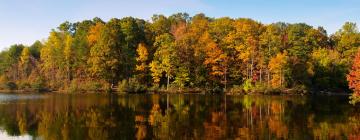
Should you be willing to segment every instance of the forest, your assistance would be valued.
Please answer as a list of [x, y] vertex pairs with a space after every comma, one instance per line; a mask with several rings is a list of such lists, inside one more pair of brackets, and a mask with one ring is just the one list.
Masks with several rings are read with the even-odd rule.
[[[236, 94], [241, 93], [261, 93], [268, 94], [281, 92], [304, 94], [318, 92], [351, 93], [353, 88], [356, 94], [351, 98], [355, 99], [360, 91], [356, 78], [360, 78], [356, 66], [360, 68], [360, 55], [356, 57], [360, 43], [360, 35], [356, 23], [346, 22], [337, 32], [330, 34], [322, 27], [314, 27], [305, 23], [288, 23], [280, 22], [269, 24], [265, 24], [249, 18], [232, 18], [226, 17], [216, 18], [208, 17], [202, 13], [191, 16], [186, 13], [177, 13], [170, 16], [154, 15], [150, 21], [131, 17], [113, 18], [106, 22], [99, 18], [72, 23], [68, 22], [61, 23], [56, 29], [52, 29], [46, 40], [37, 41], [29, 46], [18, 44], [13, 45], [0, 53], [0, 89], [7, 90], [64, 91], [70, 92], [109, 91], [132, 93], [151, 91], [166, 92], [205, 92], [216, 93], [223, 92]], [[353, 68], [354, 72], [350, 72]]]

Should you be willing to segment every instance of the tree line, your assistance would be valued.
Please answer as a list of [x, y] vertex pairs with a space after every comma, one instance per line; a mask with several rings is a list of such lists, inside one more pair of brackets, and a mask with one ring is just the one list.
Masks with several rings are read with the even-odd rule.
[[247, 18], [231, 18], [227, 17], [217, 18], [208, 17], [203, 14], [197, 14], [191, 17], [186, 13], [178, 13], [170, 16], [154, 15], [150, 21], [131, 17], [126, 17], [121, 19], [113, 18], [106, 22], [99, 18], [72, 23], [64, 22], [51, 31], [47, 39], [43, 41], [36, 41], [32, 46], [26, 46], [19, 44], [14, 45], [0, 53], [0, 81], [3, 89], [71, 90], [75, 91], [88, 90], [107, 90], [116, 87], [120, 90], [129, 92], [161, 89], [182, 91], [187, 89], [213, 91], [253, 92], [257, 90], [270, 91], [269, 89], [299, 89], [303, 91], [349, 91], [348, 83], [346, 77], [351, 67], [360, 43], [360, 34], [355, 23], [347, 22], [334, 34], [328, 35], [324, 27], [314, 27], [304, 23], [296, 23], [292, 24], [281, 22], [266, 24]]

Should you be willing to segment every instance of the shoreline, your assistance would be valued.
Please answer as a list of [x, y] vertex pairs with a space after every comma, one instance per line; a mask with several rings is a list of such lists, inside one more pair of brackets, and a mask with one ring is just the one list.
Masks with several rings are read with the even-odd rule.
[[63, 94], [95, 94], [97, 93], [102, 94], [109, 93], [122, 95], [125, 94], [182, 94], [187, 95], [191, 94], [202, 95], [223, 95], [225, 94], [230, 96], [251, 95], [299, 95], [303, 96], [312, 95], [335, 95], [335, 96], [339, 95], [344, 96], [348, 96], [352, 94], [344, 91], [340, 92], [326, 91], [320, 91], [314, 92], [316, 91], [310, 91], [305, 94], [304, 93], [288, 92], [286, 91], [290, 90], [294, 90], [292, 89], [284, 89], [286, 90], [281, 90], [277, 92], [269, 93], [265, 93], [264, 91], [260, 92], [250, 92], [246, 93], [242, 92], [232, 92], [214, 93], [208, 92], [205, 90], [186, 90], [178, 91], [180, 90], [172, 91], [174, 90], [167, 91], [163, 90], [157, 91], [151, 90], [144, 92], [136, 92], [138, 93], [132, 92], [122, 92], [114, 91], [110, 92], [104, 91], [86, 91], [72, 92], [61, 90], [49, 90], [45, 91], [31, 90], [0, 90], [0, 93], [17, 94], [33, 94], [31, 93], [48, 94], [54, 93]]

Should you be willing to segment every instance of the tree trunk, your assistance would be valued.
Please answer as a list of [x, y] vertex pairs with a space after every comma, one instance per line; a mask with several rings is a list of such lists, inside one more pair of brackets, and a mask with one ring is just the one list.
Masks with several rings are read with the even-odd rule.
[[169, 73], [167, 76], [167, 91], [169, 88], [169, 82], [170, 78], [169, 77]]
[[250, 76], [251, 80], [253, 76], [253, 69], [254, 59], [252, 55], [251, 61], [251, 65], [250, 70], [251, 70], [250, 73], [251, 78]]
[[280, 70], [280, 87], [282, 87], [282, 70]]
[[227, 68], [225, 67], [224, 75], [225, 77], [225, 92], [227, 88]]
[[262, 83], [262, 68], [260, 68], [260, 83]]
[[249, 67], [248, 69], [249, 65], [247, 62], [246, 69], [246, 74], [248, 80], [249, 78]]
[[269, 87], [270, 85], [270, 72], [268, 68], [267, 70], [267, 81]]

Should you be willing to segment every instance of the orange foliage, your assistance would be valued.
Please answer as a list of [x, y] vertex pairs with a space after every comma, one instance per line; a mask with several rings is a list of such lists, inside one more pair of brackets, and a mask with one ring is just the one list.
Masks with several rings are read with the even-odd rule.
[[356, 96], [360, 96], [360, 49], [357, 53], [355, 58], [350, 72], [347, 76], [347, 79], [349, 83], [348, 83], [350, 88], [353, 89], [354, 93]]
[[90, 45], [91, 46], [92, 46], [99, 40], [101, 32], [101, 30], [104, 26], [104, 24], [102, 23], [96, 23], [96, 25], [91, 27], [89, 32], [89, 36], [88, 34], [87, 38]]
[[208, 40], [208, 42], [205, 48], [206, 56], [204, 63], [206, 65], [210, 67], [210, 74], [216, 76], [223, 76], [225, 73], [226, 66], [228, 61], [228, 57], [227, 56], [219, 46], [214, 42], [209, 40], [209, 38], [209, 34], [203, 34], [205, 35], [201, 38], [204, 40]]

